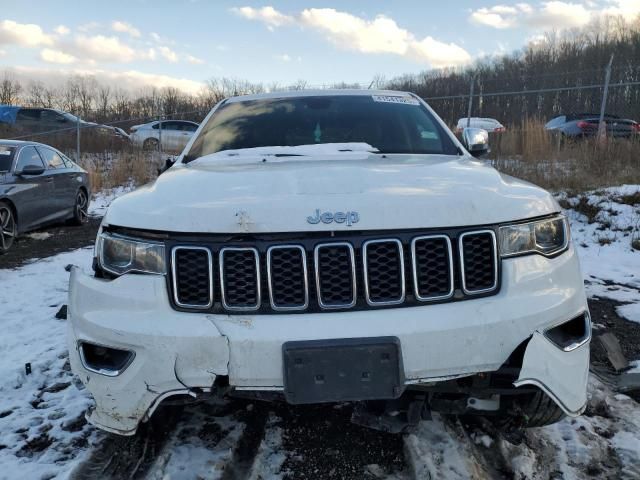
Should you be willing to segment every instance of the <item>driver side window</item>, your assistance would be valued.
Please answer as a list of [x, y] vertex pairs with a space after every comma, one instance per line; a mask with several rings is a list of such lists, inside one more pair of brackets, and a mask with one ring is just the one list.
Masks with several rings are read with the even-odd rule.
[[34, 165], [40, 167], [40, 166], [44, 167], [45, 166], [40, 156], [35, 148], [31, 146], [29, 146], [22, 149], [16, 164], [15, 171], [18, 172], [22, 171], [26, 166]]

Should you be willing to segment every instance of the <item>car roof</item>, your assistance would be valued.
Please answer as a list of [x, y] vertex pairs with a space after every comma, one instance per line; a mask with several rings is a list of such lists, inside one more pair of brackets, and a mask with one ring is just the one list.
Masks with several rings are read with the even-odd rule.
[[7, 147], [13, 147], [36, 146], [42, 146], [52, 148], [54, 148], [47, 145], [37, 142], [30, 141], [12, 140], [8, 140], [0, 139], [0, 145]]
[[299, 90], [281, 91], [265, 93], [236, 96], [228, 98], [226, 102], [239, 102], [255, 100], [288, 98], [311, 97], [324, 96], [328, 97], [333, 96], [365, 96], [380, 95], [407, 96], [413, 96], [408, 92], [389, 90], [359, 89], [318, 89], [316, 90]]

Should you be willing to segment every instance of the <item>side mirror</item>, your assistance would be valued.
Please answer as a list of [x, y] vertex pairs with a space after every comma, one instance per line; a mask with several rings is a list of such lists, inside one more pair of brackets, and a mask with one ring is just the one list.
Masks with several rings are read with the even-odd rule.
[[25, 176], [37, 176], [41, 175], [45, 172], [45, 168], [41, 166], [35, 165], [26, 165], [20, 172], [16, 172], [16, 175]]
[[169, 169], [174, 165], [176, 161], [175, 159], [167, 158], [163, 167], [157, 169], [158, 173], [158, 177], [159, 176], [163, 173]]
[[490, 152], [488, 133], [486, 130], [475, 128], [464, 128], [462, 135], [462, 142], [471, 155], [477, 158], [484, 156]]

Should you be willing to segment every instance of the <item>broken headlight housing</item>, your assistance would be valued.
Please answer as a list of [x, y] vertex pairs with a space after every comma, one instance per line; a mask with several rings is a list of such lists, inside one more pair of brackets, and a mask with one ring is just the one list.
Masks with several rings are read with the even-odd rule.
[[117, 276], [129, 273], [166, 274], [165, 257], [165, 248], [164, 244], [135, 239], [105, 232], [101, 232], [98, 237], [97, 246], [97, 256], [100, 267], [104, 270]]
[[500, 227], [499, 232], [501, 257], [507, 257], [532, 253], [536, 253], [548, 256], [556, 255], [564, 251], [568, 248], [570, 234], [568, 222], [564, 215], [559, 215], [554, 217], [546, 219]]

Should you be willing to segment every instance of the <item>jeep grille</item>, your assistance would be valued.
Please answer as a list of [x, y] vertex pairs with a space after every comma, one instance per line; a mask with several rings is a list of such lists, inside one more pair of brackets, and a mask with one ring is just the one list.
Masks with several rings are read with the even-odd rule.
[[171, 262], [170, 285], [174, 307], [180, 310], [205, 310], [213, 312], [256, 312], [260, 313], [322, 311], [381, 308], [393, 306], [411, 306], [448, 301], [456, 301], [497, 293], [499, 285], [499, 261], [494, 231], [482, 230], [432, 234], [402, 233], [395, 235], [352, 235], [333, 238], [316, 234], [311, 238], [298, 234], [273, 234], [264, 238], [248, 237], [204, 238], [195, 245], [194, 238], [170, 240]]

